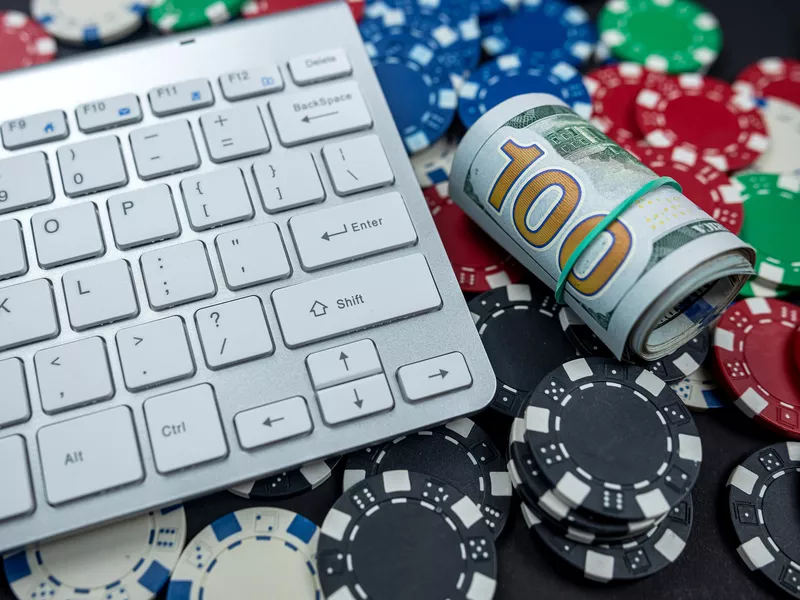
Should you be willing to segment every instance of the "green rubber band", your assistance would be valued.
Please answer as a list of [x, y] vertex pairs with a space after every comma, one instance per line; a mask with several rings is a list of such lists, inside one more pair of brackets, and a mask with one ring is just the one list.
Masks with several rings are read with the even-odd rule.
[[649, 182], [614, 208], [609, 214], [596, 225], [578, 245], [567, 261], [560, 275], [555, 291], [555, 297], [558, 303], [563, 303], [562, 299], [569, 274], [584, 251], [595, 239], [603, 231], [634, 203], [650, 192], [657, 188], [667, 185], [682, 193], [682, 189], [679, 183], [670, 177], [661, 177]]

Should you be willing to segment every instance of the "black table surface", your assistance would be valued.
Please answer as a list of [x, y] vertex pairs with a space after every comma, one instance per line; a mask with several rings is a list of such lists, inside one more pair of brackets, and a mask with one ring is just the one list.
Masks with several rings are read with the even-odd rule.
[[[775, 435], [758, 427], [733, 406], [695, 415], [703, 443], [703, 467], [693, 494], [695, 512], [693, 530], [686, 549], [674, 565], [650, 578], [631, 584], [594, 584], [561, 564], [530, 536], [517, 506], [504, 533], [498, 541], [498, 588], [495, 600], [528, 600], [535, 598], [554, 600], [601, 599], [605, 600], [710, 599], [752, 599], [789, 598], [758, 573], [751, 573], [736, 553], [737, 542], [728, 512], [726, 482], [731, 470], [751, 453], [766, 445], [780, 441]], [[730, 81], [747, 65], [767, 55], [800, 58], [800, 0], [702, 0], [702, 4], [714, 12], [720, 21], [724, 37], [724, 48], [709, 74]], [[224, 492], [186, 503], [189, 540], [216, 517], [256, 504]], [[299, 497], [271, 503], [304, 515], [320, 525], [329, 508], [341, 493], [341, 463], [333, 477], [314, 491]], [[500, 449], [507, 445], [509, 419], [487, 410], [474, 419], [490, 433]], [[14, 8], [28, 12], [28, 0], [0, 0], [0, 9]], [[0, 569], [0, 600], [10, 600], [14, 598]], [[601, 0], [580, 2], [594, 17], [605, 2]], [[139, 39], [156, 34], [144, 31], [133, 39]], [[74, 54], [76, 50], [62, 48], [60, 55]]]

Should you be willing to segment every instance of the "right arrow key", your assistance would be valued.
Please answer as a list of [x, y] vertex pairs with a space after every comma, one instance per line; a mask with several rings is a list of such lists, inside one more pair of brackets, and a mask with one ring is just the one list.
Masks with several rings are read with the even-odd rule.
[[413, 402], [426, 399], [472, 386], [472, 377], [463, 355], [459, 352], [454, 352], [401, 367], [397, 372], [397, 377], [404, 395], [408, 401]]

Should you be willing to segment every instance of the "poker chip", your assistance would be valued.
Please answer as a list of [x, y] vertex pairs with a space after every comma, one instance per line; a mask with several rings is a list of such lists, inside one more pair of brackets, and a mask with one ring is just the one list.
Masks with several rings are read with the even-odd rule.
[[228, 489], [228, 491], [238, 496], [250, 499], [269, 500], [297, 496], [320, 486], [331, 477], [332, 473], [339, 461], [340, 457], [335, 457], [310, 463], [294, 470], [281, 473], [261, 479], [246, 482]]
[[197, 600], [216, 598], [255, 598], [264, 596], [302, 600], [318, 600], [321, 595], [320, 584], [315, 561], [319, 536], [318, 527], [306, 518], [288, 510], [274, 507], [257, 507], [240, 510], [221, 517], [206, 527], [187, 545], [169, 585], [167, 600]]
[[800, 446], [797, 442], [781, 442], [758, 450], [733, 470], [728, 480], [728, 509], [739, 544], [736, 551], [750, 570], [758, 570], [781, 589], [796, 598], [800, 598], [800, 558], [797, 542], [800, 525]]
[[323, 522], [319, 543], [318, 563], [323, 592], [327, 598], [447, 598], [453, 600], [491, 600], [496, 588], [496, 553], [492, 536], [483, 519], [480, 509], [466, 496], [450, 485], [421, 474], [404, 470], [394, 470], [359, 482], [336, 501]]
[[795, 334], [793, 338], [792, 351], [795, 363], [800, 370], [800, 326], [795, 332]]
[[470, 300], [468, 306], [497, 379], [497, 389], [489, 407], [503, 414], [516, 417], [527, 396], [547, 373], [565, 361], [575, 357], [575, 351], [562, 334], [558, 320], [559, 307], [550, 291], [542, 284], [531, 285], [521, 284], [510, 285], [492, 290]]
[[468, 129], [486, 112], [509, 98], [526, 93], [544, 93], [551, 94], [563, 100], [581, 117], [588, 119], [591, 113], [591, 100], [579, 72], [572, 66], [564, 62], [544, 66], [531, 63], [522, 55], [511, 54], [498, 57], [495, 61], [477, 68], [460, 88], [458, 111], [461, 120]]
[[4, 569], [11, 588], [18, 599], [72, 600], [79, 598], [86, 600], [106, 600], [119, 597], [128, 600], [150, 600], [165, 586], [183, 551], [187, 532], [186, 516], [182, 506], [173, 506], [51, 542], [40, 543], [4, 557]]
[[486, 433], [469, 418], [462, 418], [433, 429], [421, 431], [348, 455], [344, 475], [344, 489], [348, 490], [363, 480], [388, 471], [405, 469], [426, 475], [451, 485], [470, 498], [481, 511], [487, 526], [495, 538], [501, 533], [511, 511], [511, 500], [512, 490], [504, 458]]
[[532, 64], [540, 64], [544, 65], [564, 62], [574, 65], [584, 64], [592, 57], [597, 40], [597, 34], [588, 14], [582, 7], [557, 0], [523, 0], [517, 11], [509, 15], [487, 23], [483, 26], [482, 45], [487, 54], [494, 57], [506, 54], [522, 52], [529, 56]]
[[718, 384], [710, 369], [702, 366], [684, 378], [670, 385], [673, 390], [689, 409], [698, 412], [723, 407], [724, 403], [720, 399], [718, 393]]
[[786, 286], [782, 286], [762, 279], [758, 277], [753, 277], [747, 281], [739, 292], [740, 296], [747, 297], [774, 298], [780, 298], [788, 296], [792, 292], [794, 288]]
[[776, 284], [790, 286], [800, 286], [800, 246], [797, 239], [797, 225], [800, 221], [800, 178], [788, 175], [762, 174], [751, 174], [734, 177], [734, 181], [741, 185], [744, 202], [744, 222], [739, 235], [741, 239], [753, 246], [756, 250], [756, 261], [755, 268], [759, 278]]
[[508, 13], [518, 9], [522, 0], [478, 0], [479, 14], [480, 18], [486, 18], [495, 17], [499, 15]]
[[754, 64], [746, 67], [739, 75], [732, 87], [738, 91], [760, 98], [766, 97], [783, 99], [792, 103], [800, 108], [800, 60], [790, 58], [768, 57], [761, 60]]
[[228, 21], [240, 13], [245, 0], [152, 0], [152, 5], [147, 14], [149, 22], [163, 32], [171, 32], [187, 30], [220, 24]]
[[768, 148], [768, 139], [765, 124], [753, 99], [743, 94], [735, 94], [729, 84], [723, 81], [695, 74], [686, 74], [673, 78], [668, 78], [652, 88], [642, 90], [636, 98], [636, 119], [647, 143], [653, 147], [668, 149], [680, 147], [687, 158], [682, 161], [691, 164], [701, 160], [721, 171], [742, 169], [755, 161]]
[[579, 507], [582, 512], [610, 519], [633, 521], [660, 517], [685, 498], [696, 482], [702, 459], [701, 441], [691, 415], [668, 385], [649, 371], [633, 365], [624, 365], [613, 360], [590, 358], [573, 360], [559, 367], [545, 377], [530, 395], [525, 412], [525, 439], [530, 446], [535, 460], [553, 492], [571, 507]]
[[688, 0], [611, 0], [604, 5], [599, 16], [598, 23], [601, 39], [619, 59], [639, 63], [656, 72], [679, 73], [706, 71], [716, 59], [722, 46], [722, 32], [716, 17], [696, 3]]
[[763, 101], [762, 111], [769, 137], [769, 147], [748, 170], [762, 173], [785, 174], [800, 177], [800, 153], [796, 152], [800, 145], [800, 106], [778, 98], [768, 98]]
[[100, 3], [96, 0], [31, 0], [31, 13], [50, 35], [64, 43], [83, 46], [97, 46], [116, 42], [132, 35], [140, 29], [151, 0], [104, 0]]
[[[241, 8], [241, 15], [246, 18], [253, 18], [295, 9], [314, 4], [317, 4], [325, 0], [247, 0]], [[348, 0], [349, 6], [356, 21], [360, 21], [364, 14], [365, 0]]]
[[788, 437], [800, 438], [800, 376], [792, 357], [793, 337], [800, 321], [800, 307], [781, 300], [766, 298], [748, 298], [732, 305], [723, 313], [714, 332], [714, 349], [717, 368], [724, 387], [736, 397], [735, 405], [750, 418]]
[[411, 156], [411, 163], [420, 186], [424, 189], [443, 183], [448, 183], [453, 162], [457, 147], [457, 143], [447, 138], [442, 138], [428, 148]]
[[612, 358], [613, 354], [608, 348], [592, 330], [570, 307], [563, 306], [559, 313], [559, 321], [563, 332], [580, 356], [587, 357]]
[[47, 62], [54, 59], [57, 52], [56, 41], [46, 32], [42, 26], [22, 12], [10, 10], [8, 11], [0, 11], [0, 72], [26, 67]]
[[698, 334], [672, 353], [658, 360], [640, 363], [640, 365], [654, 374], [667, 383], [671, 383], [682, 379], [697, 371], [701, 366], [708, 356], [710, 344], [710, 335], [708, 329], [702, 328]]

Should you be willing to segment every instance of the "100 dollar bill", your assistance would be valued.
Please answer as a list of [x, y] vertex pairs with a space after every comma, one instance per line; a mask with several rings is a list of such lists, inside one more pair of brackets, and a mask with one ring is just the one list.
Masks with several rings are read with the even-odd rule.
[[[450, 195], [467, 214], [512, 255], [554, 290], [566, 262], [590, 230], [616, 207], [658, 176], [554, 97], [544, 94], [529, 94], [513, 98], [487, 112], [467, 133], [457, 149], [450, 179]], [[648, 193], [619, 215], [583, 252], [567, 278], [564, 299], [617, 356], [652, 360], [666, 356], [694, 337], [728, 306], [753, 271], [754, 251], [675, 189], [663, 186]]]

